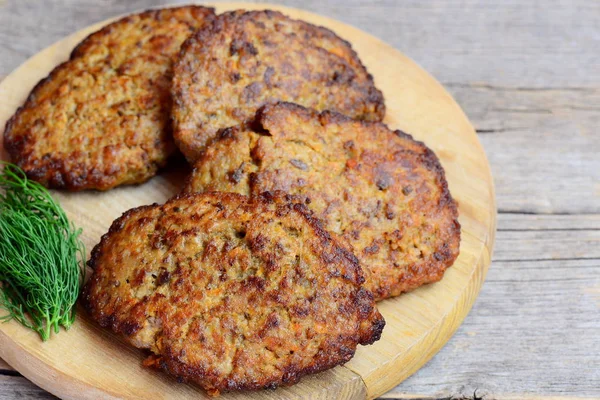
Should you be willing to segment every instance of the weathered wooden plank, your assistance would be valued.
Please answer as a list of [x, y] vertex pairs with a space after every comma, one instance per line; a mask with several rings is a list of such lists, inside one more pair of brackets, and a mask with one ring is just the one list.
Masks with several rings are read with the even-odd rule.
[[[600, 396], [600, 375], [596, 367], [600, 362], [600, 353], [589, 350], [600, 348], [600, 339], [595, 333], [600, 327], [600, 260], [588, 260], [504, 262], [494, 261], [475, 307], [455, 336], [426, 367], [383, 397], [388, 398], [417, 398], [470, 397], [477, 388], [478, 394], [493, 398], [523, 398], [523, 393], [562, 396]], [[564, 226], [571, 228], [584, 225], [588, 228], [596, 228], [600, 219], [599, 215], [543, 215], [499, 214], [499, 229], [509, 232], [498, 232], [495, 259], [512, 249], [517, 254], [522, 254], [519, 247], [515, 247], [515, 235], [532, 234], [513, 231], [533, 226], [535, 230], [553, 229]], [[549, 243], [540, 240], [537, 256], [551, 259], [556, 237], [546, 237], [544, 232], [534, 232], [547, 238]], [[586, 242], [585, 236], [593, 232], [575, 232], [562, 232], [564, 240], [574, 242], [576, 247], [582, 247], [578, 240]], [[527, 251], [523, 259], [531, 255]]]
[[[474, 391], [485, 398], [500, 399], [519, 399], [538, 396], [563, 398], [600, 397], [600, 353], [594, 350], [600, 347], [600, 272], [600, 258], [588, 260], [510, 261], [493, 261], [479, 297], [470, 314], [449, 343], [422, 370], [382, 397], [392, 399], [405, 399], [472, 398]], [[506, 257], [513, 252], [516, 258], [553, 258], [556, 248], [567, 249], [554, 234], [561, 233], [563, 242], [573, 244], [575, 248], [584, 248], [596, 231], [542, 231], [560, 226], [574, 227], [582, 224], [589, 228], [597, 227], [600, 216], [500, 214], [498, 227], [502, 230], [497, 233], [495, 259]], [[520, 246], [516, 243], [519, 239], [531, 241], [528, 245]], [[521, 232], [522, 227], [532, 227], [535, 231]], [[533, 233], [541, 236], [522, 237]]]
[[490, 162], [495, 180], [498, 211], [544, 213], [600, 213], [600, 143], [597, 132], [600, 121], [600, 89], [570, 90], [536, 90], [512, 88], [502, 88], [484, 85], [447, 85], [478, 131]]
[[19, 376], [6, 376], [0, 375], [0, 400], [28, 399], [49, 400], [56, 400], [57, 398], [34, 385], [24, 378]]
[[600, 230], [585, 230], [568, 233], [561, 231], [498, 231], [496, 235], [496, 244], [493, 257], [493, 261], [503, 261], [514, 260], [518, 261], [548, 259], [570, 259], [593, 258], [600, 259]]
[[575, 260], [571, 261], [519, 262], [493, 262], [478, 300], [462, 326], [444, 348], [421, 370], [387, 394], [386, 398], [405, 398], [414, 393], [424, 398], [441, 398], [449, 396], [471, 396], [476, 388], [479, 394], [491, 399], [510, 397], [522, 398], [526, 395], [600, 397], [600, 351], [600, 337], [597, 333], [600, 329], [600, 260]]
[[[548, 215], [513, 213], [499, 213], [497, 221], [497, 228], [499, 231], [540, 230], [559, 230], [563, 231], [586, 230], [600, 230], [600, 214], [583, 214], [561, 215]], [[571, 233], [564, 233], [567, 235], [571, 235]], [[574, 235], [578, 233], [572, 233]]]
[[[302, 8], [344, 21], [379, 37], [403, 51], [417, 61], [442, 81], [463, 83], [482, 82], [499, 85], [545, 87], [600, 86], [600, 76], [597, 72], [600, 50], [597, 21], [600, 14], [600, 2], [587, 0], [515, 1], [454, 0], [411, 1], [381, 0], [366, 2], [359, 0], [271, 0], [271, 2]], [[188, 0], [132, 0], [127, 2], [115, 0], [59, 0], [45, 1], [42, 8], [37, 0], [6, 0], [0, 3], [0, 41], [3, 45], [0, 74], [6, 74], [30, 56], [66, 35], [90, 24], [118, 14], [166, 3], [188, 3]]]

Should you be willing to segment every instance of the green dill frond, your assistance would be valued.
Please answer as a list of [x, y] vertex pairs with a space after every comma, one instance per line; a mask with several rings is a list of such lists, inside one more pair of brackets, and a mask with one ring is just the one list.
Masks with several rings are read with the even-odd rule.
[[15, 320], [39, 333], [43, 340], [47, 340], [53, 331], [58, 334], [60, 326], [68, 329], [74, 321], [75, 315], [74, 305], [84, 278], [84, 267], [83, 262], [85, 255], [83, 244], [79, 238], [81, 231], [75, 228], [68, 220], [64, 211], [43, 186], [36, 182], [29, 180], [20, 168], [10, 163], [0, 162], [4, 167], [0, 173], [0, 306], [6, 313], [0, 316], [0, 321]]

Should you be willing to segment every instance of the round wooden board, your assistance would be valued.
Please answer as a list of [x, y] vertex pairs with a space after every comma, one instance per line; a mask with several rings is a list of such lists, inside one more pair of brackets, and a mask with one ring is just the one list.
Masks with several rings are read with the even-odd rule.
[[[391, 127], [403, 130], [423, 141], [436, 152], [445, 169], [451, 192], [459, 204], [462, 235], [460, 256], [441, 281], [378, 304], [387, 323], [381, 340], [373, 345], [359, 348], [354, 358], [345, 365], [304, 379], [297, 385], [272, 391], [225, 394], [222, 399], [344, 398], [351, 399], [374, 398], [391, 389], [420, 368], [447, 342], [469, 311], [481, 287], [490, 262], [496, 223], [496, 213], [493, 182], [485, 154], [469, 121], [450, 95], [427, 73], [397, 50], [364, 32], [331, 19], [300, 10], [266, 4], [228, 3], [216, 5], [217, 12], [233, 9], [277, 9], [290, 16], [328, 27], [352, 44], [384, 93], [387, 107], [386, 123]], [[80, 309], [78, 319], [72, 328], [43, 344], [37, 335], [14, 322], [0, 324], [0, 356], [30, 380], [57, 396], [67, 399], [90, 399], [111, 398], [168, 399], [209, 398], [201, 389], [193, 385], [178, 383], [166, 375], [142, 367], [143, 352], [128, 346], [116, 336], [94, 325]], [[113, 220], [126, 210], [144, 204], [163, 202], [177, 192], [188, 169], [179, 164], [143, 185], [115, 189], [108, 192], [65, 193], [53, 192], [75, 224], [83, 228], [83, 238], [89, 252], [107, 230]], [[0, 126], [4, 126], [35, 84], [68, 56], [73, 47], [87, 35], [110, 21], [105, 21], [75, 33], [32, 57], [0, 84]], [[6, 154], [0, 146], [2, 158], [6, 160]]]

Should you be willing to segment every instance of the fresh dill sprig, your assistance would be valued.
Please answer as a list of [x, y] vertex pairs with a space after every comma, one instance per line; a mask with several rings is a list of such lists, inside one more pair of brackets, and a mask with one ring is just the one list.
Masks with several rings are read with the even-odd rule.
[[84, 278], [85, 268], [83, 262], [85, 255], [84, 246], [80, 239], [81, 229], [77, 229], [68, 220], [64, 211], [41, 184], [28, 179], [23, 171], [16, 165], [0, 161], [5, 166], [0, 172], [0, 309], [4, 309], [7, 313], [0, 316], [0, 321], [16, 320], [25, 326], [37, 332], [45, 342], [50, 336], [52, 331], [58, 334], [60, 326], [68, 330], [75, 318], [75, 304]]

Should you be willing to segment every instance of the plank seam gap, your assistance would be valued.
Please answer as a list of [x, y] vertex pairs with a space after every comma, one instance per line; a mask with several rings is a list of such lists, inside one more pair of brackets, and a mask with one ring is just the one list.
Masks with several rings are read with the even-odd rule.
[[573, 258], [550, 258], [528, 259], [506, 259], [492, 260], [492, 262], [533, 262], [554, 261], [566, 261], [589, 260], [595, 260], [600, 261], [600, 257], [575, 257]]
[[553, 91], [567, 91], [590, 92], [595, 92], [600, 90], [598, 87], [550, 87], [535, 87], [513, 86], [503, 86], [484, 83], [469, 83], [447, 82], [442, 82], [443, 86], [451, 87], [475, 89], [483, 89], [505, 91], [530, 91], [534, 92]]
[[534, 232], [555, 231], [559, 232], [562, 231], [566, 232], [573, 231], [600, 231], [600, 228], [548, 228], [530, 229], [526, 228], [520, 229], [506, 228], [501, 228], [496, 230], [499, 232]]
[[513, 210], [506, 210], [498, 209], [498, 214], [517, 215], [530, 215], [553, 216], [600, 216], [600, 213], [593, 212], [589, 213], [585, 212], [581, 213], [575, 212], [541, 212], [522, 210], [523, 211]]
[[495, 128], [490, 129], [480, 128], [476, 129], [476, 133], [479, 134], [486, 134], [499, 133], [517, 131], [527, 130], [531, 128], [525, 127], [512, 127], [510, 128], [501, 128], [493, 129]]
[[22, 376], [18, 371], [14, 370], [0, 369], [0, 376], [9, 376], [18, 377], [22, 377]]

